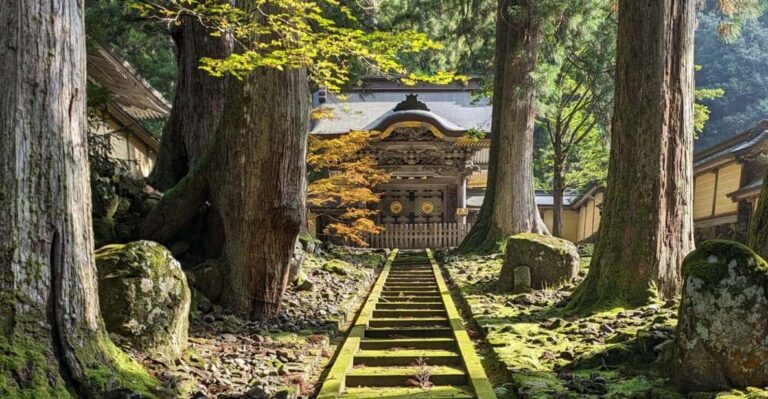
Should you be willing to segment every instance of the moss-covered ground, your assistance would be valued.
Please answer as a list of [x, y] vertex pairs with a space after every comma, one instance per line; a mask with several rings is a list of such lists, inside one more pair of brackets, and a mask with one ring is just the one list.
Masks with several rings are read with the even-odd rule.
[[[682, 399], [687, 397], [676, 391], [669, 377], [670, 351], [677, 319], [677, 301], [657, 302], [640, 308], [626, 308], [619, 306], [594, 311], [588, 314], [575, 314], [565, 309], [569, 296], [586, 274], [589, 257], [582, 258], [582, 271], [575, 281], [548, 289], [519, 294], [499, 292], [495, 285], [503, 263], [503, 255], [443, 257], [443, 264], [466, 308], [482, 333], [491, 360], [502, 372], [491, 372], [499, 398], [638, 398]], [[698, 398], [768, 398], [768, 390], [750, 389], [746, 391], [721, 392], [691, 396]]]
[[[212, 398], [221, 397], [234, 398], [257, 397], [258, 392], [263, 391], [271, 395], [291, 397], [310, 394], [339, 342], [341, 333], [345, 330], [364, 299], [384, 258], [383, 253], [354, 253], [342, 248], [334, 248], [332, 253], [304, 254], [299, 281], [290, 285], [284, 295], [281, 313], [274, 319], [262, 322], [245, 320], [229, 314], [219, 306], [212, 304], [199, 292], [195, 292], [190, 323], [189, 346], [180, 360], [171, 363], [145, 353], [133, 353], [165, 387], [178, 393], [176, 397], [187, 398], [194, 394]], [[300, 288], [304, 280], [311, 282], [308, 287]]]

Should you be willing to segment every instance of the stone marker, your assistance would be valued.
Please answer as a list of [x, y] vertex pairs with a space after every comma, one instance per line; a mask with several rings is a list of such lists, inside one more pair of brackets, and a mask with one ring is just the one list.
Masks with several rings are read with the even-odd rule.
[[513, 286], [513, 292], [517, 293], [528, 292], [531, 288], [531, 275], [530, 268], [526, 266], [519, 266], [514, 269]]
[[674, 362], [675, 382], [683, 392], [704, 391], [717, 391], [750, 386], [761, 387], [768, 385], [768, 281], [768, 264], [746, 246], [735, 242], [719, 240], [711, 240], [700, 244], [698, 249], [687, 256], [683, 263], [683, 275], [684, 281], [675, 346]]
[[577, 247], [569, 241], [555, 237], [529, 233], [524, 233], [513, 236], [508, 239], [504, 263], [499, 280], [499, 288], [503, 290], [511, 290], [517, 285], [515, 281], [515, 270], [521, 266], [527, 266], [530, 270], [530, 288], [539, 289], [569, 280], [577, 275], [579, 268], [579, 257]]
[[146, 351], [156, 351], [171, 359], [179, 358], [187, 343], [189, 309], [191, 297], [186, 278], [179, 264], [165, 247], [151, 241], [139, 241], [126, 244], [118, 244], [105, 246], [96, 251], [96, 262], [98, 274], [99, 302], [107, 330], [125, 340], [131, 347]]

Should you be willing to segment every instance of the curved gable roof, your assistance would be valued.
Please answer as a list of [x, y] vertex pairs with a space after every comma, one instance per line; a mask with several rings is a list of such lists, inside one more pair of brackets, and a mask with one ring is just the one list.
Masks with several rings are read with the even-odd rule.
[[[437, 86], [433, 85], [405, 86], [389, 82], [369, 85], [363, 88], [350, 90], [344, 93], [346, 99], [342, 100], [337, 96], [318, 92], [313, 95], [313, 106], [327, 109], [334, 117], [312, 121], [310, 134], [327, 135], [341, 134], [356, 130], [376, 130], [386, 123], [401, 121], [407, 117], [412, 117], [419, 121], [428, 121], [452, 135], [472, 129], [490, 131], [492, 106], [486, 98], [475, 101], [471, 92], [478, 87], [477, 81], [467, 86], [453, 85]], [[406, 99], [406, 94], [418, 94], [418, 100], [426, 104], [430, 111], [416, 110], [393, 111], [395, 107]]]

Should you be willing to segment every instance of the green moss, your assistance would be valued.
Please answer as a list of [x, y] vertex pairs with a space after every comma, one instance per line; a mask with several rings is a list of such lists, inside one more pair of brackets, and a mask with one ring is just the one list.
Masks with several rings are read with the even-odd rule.
[[333, 259], [321, 265], [321, 269], [328, 272], [343, 276], [345, 276], [349, 274], [347, 269], [348, 265], [346, 262], [337, 259]]
[[736, 242], [724, 240], [709, 240], [699, 245], [697, 249], [688, 255], [683, 262], [683, 275], [686, 277], [690, 276], [699, 278], [703, 281], [705, 287], [710, 287], [718, 284], [729, 275], [729, 264], [736, 261], [736, 264], [768, 279], [768, 265], [764, 260], [748, 247]]
[[573, 245], [571, 242], [557, 237], [532, 233], [522, 233], [510, 237], [507, 241], [508, 246], [510, 241], [529, 242], [533, 242], [545, 245], [563, 254], [568, 252]]
[[142, 365], [114, 345], [105, 334], [94, 344], [93, 353], [85, 353], [84, 357], [90, 357], [91, 361], [86, 361], [85, 375], [94, 391], [101, 392], [108, 392], [118, 389], [124, 388], [151, 398], [157, 397], [153, 392], [160, 386], [158, 381], [147, 372]]
[[18, 338], [11, 342], [5, 337], [0, 336], [0, 398], [19, 399], [63, 399], [71, 397], [56, 367], [56, 362], [46, 348], [34, 341], [26, 338]]

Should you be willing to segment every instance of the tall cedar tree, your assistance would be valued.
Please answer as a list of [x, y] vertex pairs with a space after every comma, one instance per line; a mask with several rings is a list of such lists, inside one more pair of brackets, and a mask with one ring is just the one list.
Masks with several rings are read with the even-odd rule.
[[241, 80], [230, 79], [226, 88], [227, 94], [217, 131], [203, 159], [193, 167], [189, 174], [170, 190], [142, 224], [142, 235], [161, 241], [168, 241], [187, 223], [204, 201], [210, 199], [219, 212], [225, 236], [222, 259], [226, 268], [222, 304], [232, 311], [245, 317], [268, 318], [277, 314], [288, 277], [288, 267], [293, 255], [294, 243], [304, 218], [304, 188], [306, 137], [309, 130], [309, 89], [306, 71], [302, 69], [279, 70], [272, 68], [260, 68], [246, 74]]
[[491, 249], [500, 241], [513, 234], [528, 232], [549, 234], [536, 206], [533, 179], [533, 132], [535, 117], [534, 97], [535, 89], [534, 73], [542, 37], [540, 7], [535, 0], [499, 0], [496, 21], [496, 69], [493, 92], [492, 131], [487, 190], [477, 221], [458, 249], [459, 252], [481, 251]]
[[148, 392], [139, 377], [147, 374], [109, 341], [99, 310], [93, 242], [86, 136], [86, 63], [83, 14], [84, 4], [80, 1], [6, 1], [0, 9], [0, 74], [6, 82], [0, 98], [0, 195], [0, 348], [4, 360], [0, 364], [1, 396], [8, 397], [102, 398], [111, 396], [106, 391], [127, 388]]
[[[277, 315], [288, 277], [288, 266], [293, 255], [294, 241], [304, 220], [306, 183], [305, 176], [305, 158], [310, 109], [309, 79], [335, 90], [347, 80], [347, 67], [353, 58], [383, 73], [405, 73], [397, 58], [398, 54], [438, 47], [423, 35], [411, 32], [384, 33], [341, 27], [326, 15], [328, 8], [351, 16], [348, 9], [332, 1], [279, 0], [272, 2], [237, 1], [233, 3], [218, 1], [194, 2], [170, 0], [162, 4], [137, 0], [130, 3], [144, 15], [158, 17], [172, 24], [184, 23], [188, 15], [200, 19], [215, 37], [206, 39], [202, 31], [193, 32], [189, 57], [180, 65], [181, 73], [190, 73], [189, 82], [180, 81], [176, 104], [189, 101], [184, 109], [172, 116], [170, 123], [182, 123], [174, 116], [193, 118], [194, 131], [185, 131], [176, 136], [185, 141], [186, 166], [183, 155], [173, 157], [171, 172], [190, 170], [181, 180], [166, 192], [163, 198], [142, 223], [141, 236], [166, 243], [182, 231], [210, 204], [210, 215], [221, 228], [221, 259], [224, 266], [225, 287], [222, 305], [241, 316], [265, 319]], [[227, 78], [224, 88], [198, 73], [194, 66], [199, 59], [201, 68], [213, 76]], [[235, 48], [227, 56], [228, 47], [215, 39], [232, 33]], [[218, 56], [201, 57], [206, 52], [223, 52]], [[205, 85], [216, 86], [212, 94], [204, 91]], [[438, 79], [453, 79], [453, 74], [443, 74]], [[216, 101], [216, 106], [206, 109], [207, 101]], [[178, 100], [179, 95], [198, 98]], [[171, 183], [179, 175], [169, 174]], [[189, 159], [196, 153], [200, 160]], [[169, 126], [168, 133], [179, 127]], [[200, 99], [211, 94], [214, 99]], [[211, 112], [207, 118], [198, 114]], [[410, 80], [421, 78], [411, 74]], [[167, 144], [161, 151], [171, 150]]]
[[673, 297], [681, 287], [680, 266], [684, 257], [694, 248], [692, 210], [692, 157], [694, 128], [693, 111], [693, 38], [696, 14], [696, 0], [620, 0], [619, 7], [615, 104], [611, 137], [611, 149], [606, 196], [599, 236], [586, 280], [581, 284], [573, 297], [572, 306], [584, 308], [614, 302], [642, 304], [650, 299], [654, 285], [664, 297]]

